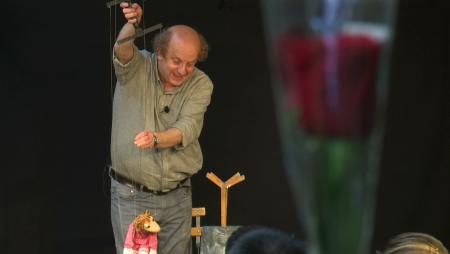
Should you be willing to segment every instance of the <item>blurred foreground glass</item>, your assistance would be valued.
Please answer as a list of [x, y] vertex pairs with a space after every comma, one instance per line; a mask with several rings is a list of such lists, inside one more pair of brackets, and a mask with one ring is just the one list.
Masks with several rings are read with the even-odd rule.
[[298, 210], [298, 216], [307, 233], [310, 254], [368, 254], [372, 235], [375, 191], [385, 108], [390, 44], [393, 34], [392, 23], [395, 11], [396, 0], [261, 0], [263, 11], [271, 70], [279, 128], [281, 133], [285, 165]]

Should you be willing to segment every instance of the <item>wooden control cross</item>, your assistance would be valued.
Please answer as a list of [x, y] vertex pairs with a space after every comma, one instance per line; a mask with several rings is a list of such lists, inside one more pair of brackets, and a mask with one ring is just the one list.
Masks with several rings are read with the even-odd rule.
[[240, 174], [239, 172], [234, 175], [225, 182], [218, 178], [215, 174], [210, 172], [211, 173], [207, 173], [206, 177], [214, 183], [220, 188], [221, 188], [221, 226], [226, 228], [227, 224], [227, 211], [228, 193], [228, 189], [232, 187], [232, 186], [245, 180], [245, 176]]

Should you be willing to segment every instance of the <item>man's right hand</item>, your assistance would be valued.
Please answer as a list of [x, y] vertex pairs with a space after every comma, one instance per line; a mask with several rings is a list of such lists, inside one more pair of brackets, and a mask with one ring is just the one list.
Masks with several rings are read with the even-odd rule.
[[119, 4], [122, 9], [123, 14], [124, 12], [124, 17], [127, 19], [128, 23], [132, 24], [135, 26], [136, 26], [140, 23], [143, 12], [142, 8], [136, 3], [133, 3], [130, 7], [130, 3], [128, 2], [123, 2]]
[[[129, 2], [122, 2], [120, 5], [124, 14], [124, 17], [127, 19], [127, 23], [122, 28], [117, 39], [118, 41], [125, 38], [132, 36], [136, 33], [139, 23], [140, 23], [143, 12], [142, 8], [137, 4], [135, 3], [130, 6]], [[133, 46], [134, 40], [130, 40], [129, 42], [125, 42], [120, 45], [116, 43], [114, 49], [115, 55], [119, 61], [123, 64], [128, 63], [132, 58], [134, 54]]]

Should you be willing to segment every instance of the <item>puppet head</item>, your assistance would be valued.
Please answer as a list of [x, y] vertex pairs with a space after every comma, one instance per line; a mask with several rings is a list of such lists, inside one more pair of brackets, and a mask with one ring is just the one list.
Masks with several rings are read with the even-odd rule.
[[154, 219], [147, 210], [145, 212], [141, 214], [134, 220], [134, 224], [136, 232], [142, 232], [157, 233], [160, 231], [160, 227]]

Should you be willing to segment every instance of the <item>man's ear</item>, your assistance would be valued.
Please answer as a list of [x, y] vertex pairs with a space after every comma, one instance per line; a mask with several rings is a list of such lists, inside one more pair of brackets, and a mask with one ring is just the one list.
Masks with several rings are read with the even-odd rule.
[[156, 51], [157, 55], [157, 58], [158, 60], [162, 60], [163, 58], [163, 56], [160, 50], [158, 50]]

